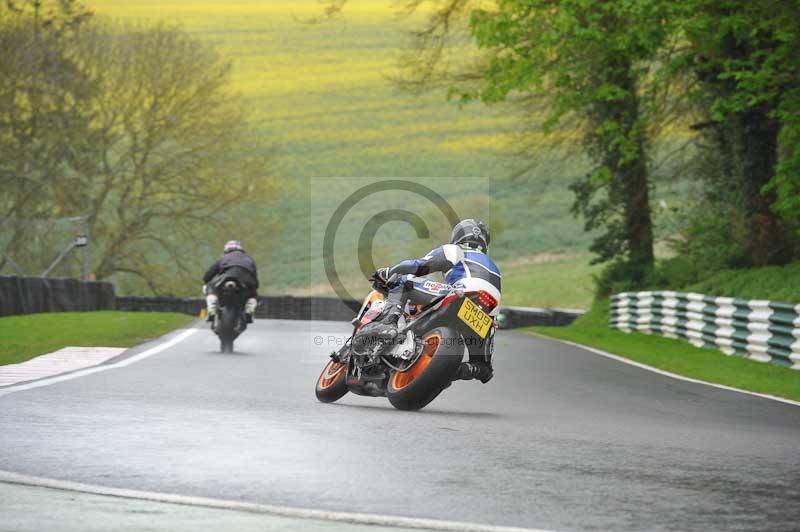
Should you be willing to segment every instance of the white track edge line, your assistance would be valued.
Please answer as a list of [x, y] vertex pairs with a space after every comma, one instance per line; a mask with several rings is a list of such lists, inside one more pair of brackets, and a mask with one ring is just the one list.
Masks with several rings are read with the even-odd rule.
[[199, 330], [195, 328], [190, 328], [164, 342], [142, 352], [124, 359], [118, 362], [110, 364], [101, 364], [87, 368], [64, 374], [47, 377], [31, 382], [23, 384], [10, 386], [6, 388], [0, 389], [0, 397], [19, 391], [37, 388], [65, 381], [108, 370], [127, 366], [159, 353], [175, 345]]
[[108, 487], [25, 475], [7, 471], [0, 471], [0, 483], [12, 484], [105, 496], [154, 502], [271, 515], [282, 517], [336, 522], [372, 526], [385, 526], [409, 529], [447, 531], [478, 532], [553, 532], [548, 530], [500, 526], [433, 519], [309, 509], [228, 500]]
[[641, 363], [588, 346], [579, 343], [535, 333], [535, 335], [545, 339], [567, 344], [619, 362], [675, 379], [709, 386], [716, 388], [740, 393], [758, 397], [796, 406], [800, 406], [800, 401], [796, 401], [789, 399], [780, 397], [741, 389], [684, 376], [666, 371], [658, 368]]

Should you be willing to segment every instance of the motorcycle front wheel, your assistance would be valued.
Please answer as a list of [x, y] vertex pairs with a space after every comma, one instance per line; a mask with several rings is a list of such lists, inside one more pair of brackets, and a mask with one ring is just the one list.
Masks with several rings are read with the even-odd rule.
[[407, 370], [403, 372], [392, 371], [387, 386], [387, 398], [394, 407], [401, 410], [419, 410], [427, 405], [449, 386], [456, 374], [463, 357], [464, 346], [460, 336], [453, 328], [439, 327], [424, 334], [422, 339], [424, 343], [423, 352], [414, 364]]
[[315, 393], [317, 398], [320, 402], [327, 403], [335, 402], [349, 392], [346, 382], [347, 366], [347, 362], [338, 362], [331, 359], [326, 365], [318, 379], [315, 388]]

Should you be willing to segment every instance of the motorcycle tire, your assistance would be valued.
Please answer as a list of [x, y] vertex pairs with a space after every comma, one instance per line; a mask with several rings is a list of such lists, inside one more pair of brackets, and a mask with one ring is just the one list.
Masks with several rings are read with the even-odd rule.
[[229, 307], [222, 307], [218, 327], [218, 333], [220, 340], [220, 351], [223, 353], [232, 353], [234, 344], [236, 320], [238, 318], [235, 310]]
[[347, 362], [337, 362], [331, 359], [326, 365], [318, 379], [315, 388], [315, 393], [318, 400], [324, 403], [331, 403], [336, 401], [348, 393], [348, 387], [346, 383], [347, 366]]
[[453, 328], [440, 327], [424, 333], [423, 340], [425, 344], [423, 352], [411, 368], [404, 372], [391, 371], [387, 387], [387, 398], [394, 407], [401, 410], [418, 410], [423, 408], [439, 395], [446, 388], [450, 385], [456, 374], [463, 357], [464, 346], [460, 336]]

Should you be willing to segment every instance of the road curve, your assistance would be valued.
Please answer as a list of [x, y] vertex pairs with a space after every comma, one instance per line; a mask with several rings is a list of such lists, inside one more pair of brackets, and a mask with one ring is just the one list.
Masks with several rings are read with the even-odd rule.
[[800, 514], [800, 407], [674, 379], [601, 357], [579, 348], [517, 332], [500, 331], [497, 343], [496, 378], [488, 384], [458, 382], [420, 413], [396, 412], [386, 400], [347, 396], [335, 405], [315, 401], [312, 388], [329, 352], [348, 330], [345, 323], [259, 320], [238, 342], [235, 355], [219, 355], [215, 336], [204, 330], [153, 356], [130, 365], [0, 397], [0, 470], [112, 487], [287, 506], [429, 518], [561, 530], [797, 530]]

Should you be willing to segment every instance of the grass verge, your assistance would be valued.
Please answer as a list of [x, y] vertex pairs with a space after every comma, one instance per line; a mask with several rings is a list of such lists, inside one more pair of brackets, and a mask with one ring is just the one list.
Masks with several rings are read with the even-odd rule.
[[697, 348], [683, 341], [641, 333], [625, 333], [608, 327], [609, 303], [605, 301], [594, 306], [591, 311], [568, 327], [532, 327], [527, 329], [546, 336], [568, 340], [595, 348], [683, 376], [751, 391], [800, 401], [800, 371], [754, 361], [740, 357], [726, 355], [717, 350]]
[[69, 346], [92, 347], [129, 347], [159, 336], [190, 322], [193, 318], [188, 315], [173, 313], [122, 312], [112, 311], [100, 311], [96, 312], [69, 312], [47, 313], [5, 317], [0, 318], [0, 365], [23, 362], [37, 356]]
[[599, 273], [601, 267], [589, 265], [591, 256], [585, 254], [575, 255], [541, 254], [499, 264], [503, 276], [502, 283], [503, 293], [502, 304], [506, 305], [589, 309], [592, 302], [594, 290], [593, 274]]

